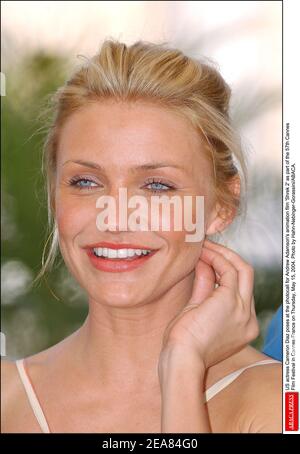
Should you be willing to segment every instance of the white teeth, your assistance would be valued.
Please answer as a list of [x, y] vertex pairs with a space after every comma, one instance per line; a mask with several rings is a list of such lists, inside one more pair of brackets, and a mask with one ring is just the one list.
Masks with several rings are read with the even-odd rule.
[[144, 255], [148, 255], [151, 251], [152, 250], [130, 249], [121, 249], [99, 248], [94, 248], [93, 250], [95, 255], [101, 257], [106, 257], [110, 259], [119, 258], [124, 258], [132, 257], [135, 255], [139, 256]]
[[125, 249], [121, 249], [117, 250], [117, 257], [120, 258], [126, 258], [127, 256], [127, 250]]
[[114, 249], [108, 249], [108, 258], [116, 258], [118, 254], [118, 251]]

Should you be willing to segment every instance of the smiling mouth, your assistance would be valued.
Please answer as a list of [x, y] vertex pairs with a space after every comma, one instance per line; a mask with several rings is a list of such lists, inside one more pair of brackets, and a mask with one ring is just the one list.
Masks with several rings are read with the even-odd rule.
[[91, 245], [86, 247], [88, 255], [94, 267], [102, 271], [114, 272], [129, 271], [134, 269], [149, 260], [159, 249], [148, 249], [142, 246], [126, 245], [107, 243], [101, 243], [96, 245]]
[[101, 258], [108, 260], [121, 260], [130, 261], [142, 258], [142, 257], [147, 256], [155, 251], [148, 249], [141, 249], [125, 248], [117, 249], [105, 248], [99, 247], [101, 248], [93, 248], [93, 253], [96, 257]]

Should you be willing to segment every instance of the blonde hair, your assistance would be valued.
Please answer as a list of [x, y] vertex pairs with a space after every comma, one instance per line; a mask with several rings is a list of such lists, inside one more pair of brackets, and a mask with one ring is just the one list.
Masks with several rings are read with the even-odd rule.
[[54, 212], [54, 178], [56, 170], [56, 152], [60, 131], [67, 119], [76, 111], [90, 102], [109, 100], [129, 102], [144, 101], [154, 103], [162, 107], [171, 109], [187, 118], [205, 141], [212, 161], [215, 181], [214, 190], [216, 199], [222, 208], [220, 212], [225, 213], [225, 218], [234, 209], [236, 214], [240, 209], [240, 190], [235, 191], [230, 183], [237, 181], [239, 188], [246, 183], [246, 168], [239, 137], [231, 123], [229, 115], [230, 88], [214, 66], [184, 55], [182, 51], [168, 47], [164, 43], [158, 44], [142, 41], [127, 45], [112, 38], [107, 38], [103, 43], [99, 52], [91, 58], [86, 58], [85, 64], [76, 69], [66, 83], [56, 91], [50, 100], [51, 117], [48, 132], [43, 149], [43, 170], [47, 183], [49, 236], [47, 241], [52, 240], [45, 260], [45, 247], [42, 259], [42, 267], [36, 279], [42, 276], [54, 263], [58, 246], [58, 235]]

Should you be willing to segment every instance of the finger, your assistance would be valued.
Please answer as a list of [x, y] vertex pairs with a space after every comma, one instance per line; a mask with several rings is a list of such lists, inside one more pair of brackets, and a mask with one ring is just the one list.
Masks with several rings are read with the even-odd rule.
[[251, 265], [244, 260], [235, 252], [231, 249], [219, 244], [214, 243], [209, 240], [205, 240], [204, 244], [208, 249], [213, 250], [221, 254], [237, 269], [238, 273], [239, 292], [244, 302], [249, 302], [251, 299], [253, 294], [254, 276], [254, 271]]
[[255, 316], [256, 318], [255, 302], [254, 296], [252, 295], [250, 307], [250, 316]]
[[251, 335], [253, 341], [259, 334], [260, 332], [260, 329], [256, 314], [255, 307], [255, 300], [253, 295], [251, 299], [250, 310], [250, 314], [248, 324], [249, 330], [251, 325]]
[[200, 259], [199, 260], [195, 269], [195, 280], [192, 295], [189, 301], [189, 305], [195, 303], [200, 303], [210, 296], [214, 290], [216, 281], [216, 276], [214, 271], [212, 267]]
[[201, 259], [213, 267], [216, 273], [218, 273], [220, 277], [219, 282], [220, 287], [216, 291], [216, 292], [220, 290], [222, 286], [227, 288], [236, 292], [238, 289], [238, 275], [237, 271], [234, 267], [224, 256], [217, 252], [213, 250], [207, 248], [203, 246], [201, 255]]

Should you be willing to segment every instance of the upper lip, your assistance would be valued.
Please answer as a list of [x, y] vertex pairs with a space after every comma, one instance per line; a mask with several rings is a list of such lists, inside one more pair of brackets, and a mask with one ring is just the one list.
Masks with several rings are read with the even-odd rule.
[[100, 242], [98, 243], [90, 244], [86, 246], [85, 245], [85, 249], [103, 248], [118, 249], [135, 249], [150, 250], [154, 250], [154, 249], [147, 246], [134, 244], [124, 243], [116, 243], [104, 242]]

